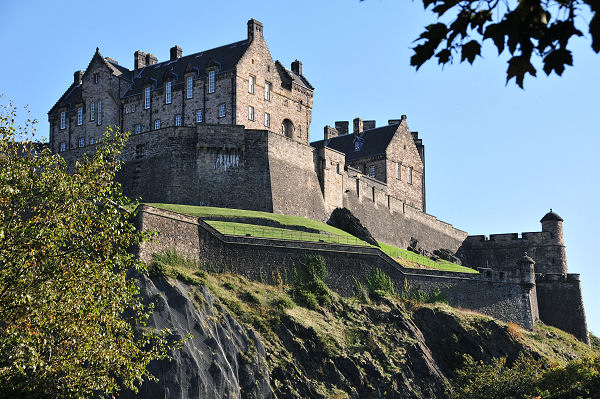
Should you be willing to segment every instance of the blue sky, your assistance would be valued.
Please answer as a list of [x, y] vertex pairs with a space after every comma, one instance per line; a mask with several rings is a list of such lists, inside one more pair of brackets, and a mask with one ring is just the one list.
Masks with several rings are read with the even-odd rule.
[[538, 79], [526, 78], [524, 91], [512, 84], [505, 86], [506, 54], [499, 58], [494, 47], [487, 45], [476, 65], [458, 64], [442, 68], [430, 62], [417, 71], [409, 65], [412, 42], [432, 19], [419, 1], [378, 0], [276, 1], [110, 2], [1, 0], [0, 5], [0, 92], [20, 106], [29, 105], [33, 117], [39, 119], [38, 131], [47, 136], [47, 112], [72, 81], [74, 70], [85, 70], [96, 48], [131, 69], [135, 50], [155, 53], [160, 61], [169, 58], [169, 48], [177, 43], [185, 55], [246, 38], [246, 21], [253, 17], [264, 23], [264, 34], [273, 57], [288, 66], [296, 57], [303, 62], [303, 72], [315, 88], [311, 141], [322, 139], [323, 125], [358, 117], [377, 120], [378, 126], [405, 113], [411, 130], [419, 131], [426, 147], [428, 212], [472, 234], [540, 231], [539, 220], [551, 207], [565, 219], [564, 230], [570, 272], [581, 274], [589, 330], [600, 335], [600, 296], [594, 290], [600, 279], [599, 257], [595, 252], [600, 243], [597, 232], [600, 225], [598, 164], [599, 124], [600, 56], [593, 53], [588, 39], [574, 40], [574, 67], [568, 68], [562, 77], [546, 77], [539, 67]]

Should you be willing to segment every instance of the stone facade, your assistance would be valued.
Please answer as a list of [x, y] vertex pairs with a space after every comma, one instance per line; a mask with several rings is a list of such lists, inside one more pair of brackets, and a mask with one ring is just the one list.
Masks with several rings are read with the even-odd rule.
[[[377, 240], [406, 249], [415, 239], [424, 250], [446, 249], [457, 254], [465, 264], [483, 270], [477, 277], [431, 271], [404, 270], [376, 249], [333, 247], [323, 244], [295, 244], [293, 248], [282, 242], [231, 242], [212, 231], [192, 240], [212, 240], [213, 246], [192, 245], [187, 238], [180, 242], [178, 232], [161, 227], [163, 246], [167, 244], [221, 264], [238, 264], [241, 273], [256, 278], [256, 262], [273, 266], [294, 263], [308, 250], [322, 252], [334, 269], [328, 281], [341, 293], [349, 294], [352, 284], [348, 276], [361, 277], [375, 265], [390, 273], [398, 283], [404, 279], [425, 290], [441, 289], [453, 303], [529, 327], [538, 319], [565, 330], [588, 342], [587, 329], [578, 275], [568, 274], [561, 218], [552, 211], [541, 220], [542, 232], [471, 236], [425, 212], [425, 151], [418, 134], [409, 130], [405, 115], [378, 128], [375, 121], [354, 120], [352, 134], [346, 120], [324, 128], [325, 139], [308, 144], [313, 89], [302, 73], [302, 64], [296, 60], [290, 71], [272, 59], [263, 37], [263, 25], [250, 19], [247, 40], [185, 56], [177, 45], [171, 49], [171, 60], [159, 63], [153, 55], [135, 51], [133, 71], [96, 52], [85, 72], [76, 71], [73, 83], [49, 113], [51, 150], [61, 153], [71, 167], [84, 153], [93, 152], [107, 125], [114, 125], [133, 132], [121, 156], [124, 163], [117, 176], [126, 195], [148, 202], [175, 203], [256, 210], [301, 216], [326, 222], [334, 209], [345, 207], [358, 217]], [[519, 263], [526, 252], [533, 262], [530, 268]], [[201, 223], [194, 223], [196, 235]], [[265, 126], [267, 113], [270, 126]]]

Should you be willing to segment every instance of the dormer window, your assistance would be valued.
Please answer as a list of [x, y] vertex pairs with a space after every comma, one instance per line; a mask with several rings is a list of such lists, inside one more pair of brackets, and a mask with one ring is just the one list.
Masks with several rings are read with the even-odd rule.
[[166, 83], [165, 92], [165, 103], [167, 104], [171, 104], [172, 98], [172, 82], [168, 82]]
[[63, 111], [60, 114], [60, 129], [65, 129], [66, 125], [66, 113], [67, 112]]
[[144, 90], [144, 109], [149, 109], [150, 107], [150, 87], [146, 87]]
[[95, 119], [95, 103], [92, 102], [90, 105], [90, 121], [94, 121]]
[[98, 113], [97, 124], [100, 125], [102, 124], [102, 102], [100, 101], [98, 101]]
[[81, 107], [79, 107], [77, 111], [77, 125], [82, 125], [83, 121], [83, 108]]
[[250, 75], [249, 78], [249, 93], [254, 94], [255, 78], [253, 75]]
[[215, 71], [213, 70], [209, 72], [208, 83], [209, 88], [208, 92], [210, 93], [214, 93], [215, 91]]
[[267, 82], [265, 84], [265, 100], [269, 101], [271, 97], [270, 92], [271, 94], [271, 83]]
[[188, 76], [187, 79], [187, 96], [186, 94], [187, 99], [191, 99], [193, 96], [193, 76]]

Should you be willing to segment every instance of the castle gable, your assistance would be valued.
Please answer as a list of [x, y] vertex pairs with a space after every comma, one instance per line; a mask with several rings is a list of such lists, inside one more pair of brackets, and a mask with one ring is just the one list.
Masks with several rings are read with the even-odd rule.
[[345, 154], [346, 156], [346, 161], [351, 161], [359, 159], [372, 157], [385, 154], [388, 147], [399, 129], [399, 125], [389, 125], [381, 127], [367, 130], [359, 133], [347, 134], [326, 140], [322, 140], [311, 143], [312, 146], [318, 149], [325, 147], [329, 147]]

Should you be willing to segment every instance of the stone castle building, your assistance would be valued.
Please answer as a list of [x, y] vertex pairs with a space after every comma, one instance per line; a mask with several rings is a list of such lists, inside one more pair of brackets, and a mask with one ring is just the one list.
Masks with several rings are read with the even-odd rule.
[[[296, 59], [288, 70], [278, 61], [273, 61], [263, 36], [263, 24], [251, 18], [245, 40], [186, 56], [178, 46], [171, 48], [170, 59], [159, 63], [154, 55], [136, 50], [131, 70], [96, 50], [85, 72], [75, 71], [74, 81], [49, 112], [51, 150], [62, 154], [70, 165], [86, 152], [93, 151], [109, 124], [133, 133], [122, 155], [124, 163], [118, 175], [126, 195], [142, 198], [144, 202], [175, 203], [248, 209], [294, 215], [326, 221], [334, 209], [345, 207], [361, 220], [377, 240], [404, 248], [415, 244], [427, 251], [446, 249], [456, 254], [464, 263], [482, 271], [477, 277], [439, 272], [411, 273], [397, 268], [398, 278], [410, 276], [423, 288], [439, 289], [447, 293], [453, 303], [531, 328], [538, 319], [574, 334], [582, 340], [589, 342], [578, 274], [569, 274], [562, 235], [562, 219], [552, 211], [542, 218], [542, 232], [472, 236], [426, 213], [425, 182], [425, 149], [419, 135], [408, 128], [406, 115], [378, 127], [375, 121], [356, 118], [350, 131], [348, 121], [337, 121], [334, 127], [325, 126], [323, 140], [308, 143], [314, 89], [302, 72], [302, 63]], [[259, 259], [269, 258], [269, 248]]]

